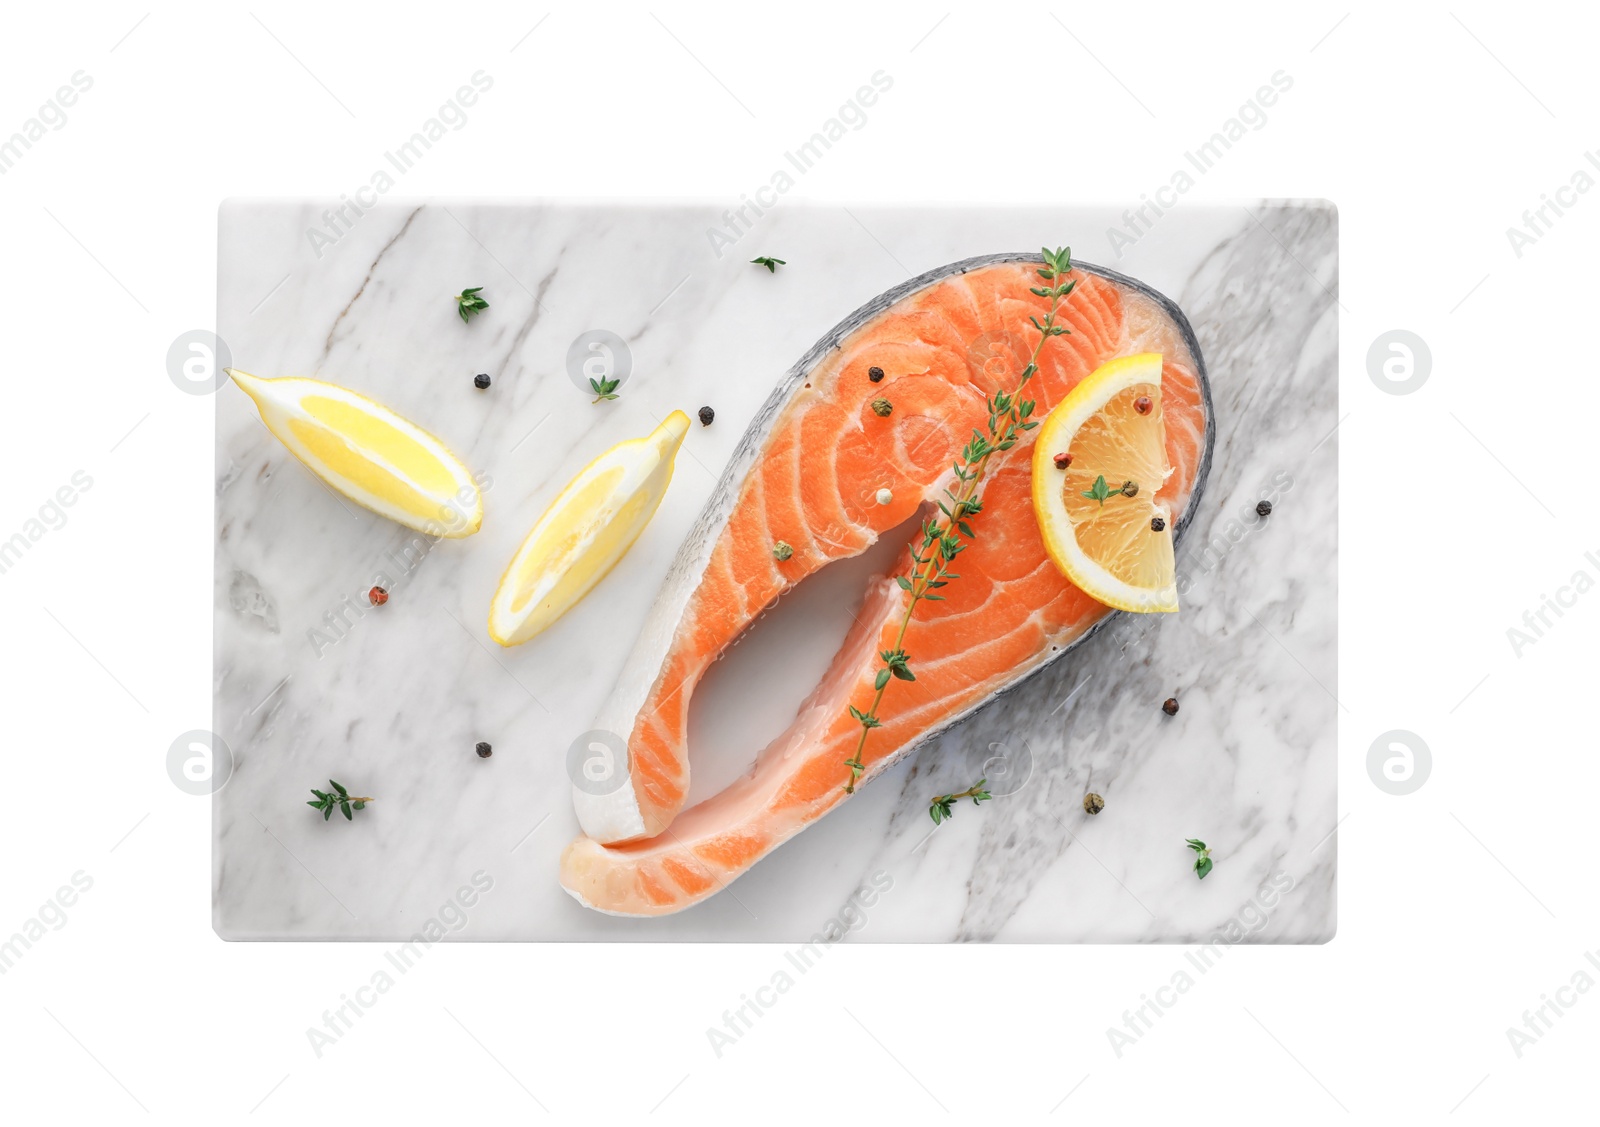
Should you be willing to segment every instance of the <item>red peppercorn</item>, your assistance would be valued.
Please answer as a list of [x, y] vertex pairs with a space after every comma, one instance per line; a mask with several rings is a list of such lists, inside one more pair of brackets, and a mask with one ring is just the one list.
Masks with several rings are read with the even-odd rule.
[[1054, 454], [1053, 461], [1057, 469], [1065, 469], [1069, 467], [1072, 461], [1072, 454], [1065, 452]]
[[1150, 397], [1146, 396], [1140, 396], [1135, 399], [1134, 405], [1137, 412], [1142, 415], [1148, 415], [1152, 408], [1152, 401]]
[[387, 590], [381, 586], [373, 586], [368, 593], [369, 603], [374, 606], [380, 606], [386, 603], [389, 597]]
[[1162, 708], [1163, 712], [1169, 716], [1174, 715], [1179, 711], [1179, 705], [1176, 698], [1169, 698], [1164, 701]]

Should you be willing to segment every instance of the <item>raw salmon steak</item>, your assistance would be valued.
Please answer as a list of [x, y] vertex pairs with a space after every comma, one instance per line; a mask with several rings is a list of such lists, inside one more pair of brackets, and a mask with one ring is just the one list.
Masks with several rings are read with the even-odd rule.
[[[861, 730], [848, 708], [870, 709], [881, 650], [892, 649], [909, 597], [892, 576], [911, 573], [910, 543], [889, 575], [872, 580], [853, 628], [790, 727], [759, 754], [748, 775], [686, 811], [691, 756], [687, 741], [690, 697], [712, 663], [774, 599], [833, 561], [854, 556], [919, 512], [932, 513], [973, 430], [988, 432], [987, 396], [1014, 389], [1039, 337], [1030, 320], [1048, 313], [1048, 299], [1037, 295], [1039, 257], [1011, 254], [965, 260], [922, 275], [868, 303], [828, 334], [790, 370], [749, 428], [707, 507], [693, 526], [596, 726], [627, 741], [612, 779], [575, 786], [574, 800], [584, 835], [569, 845], [561, 858], [561, 884], [584, 905], [608, 913], [643, 916], [673, 913], [707, 898], [848, 798], [849, 767]], [[919, 603], [904, 642], [916, 681], [893, 680], [863, 754], [862, 786], [920, 744], [971, 714], [1080, 642], [1113, 612], [1076, 589], [1048, 560], [1029, 500], [1033, 430], [1016, 445], [988, 460], [974, 532], [940, 601]], [[1080, 262], [1057, 320], [1071, 331], [1046, 341], [1025, 392], [1040, 419], [1083, 378], [1109, 359], [1145, 351], [1163, 355], [1161, 397], [1170, 474], [1158, 495], [1184, 530], [1204, 482], [1212, 445], [1212, 413], [1203, 364], [1192, 330], [1174, 303], [1131, 279]]]

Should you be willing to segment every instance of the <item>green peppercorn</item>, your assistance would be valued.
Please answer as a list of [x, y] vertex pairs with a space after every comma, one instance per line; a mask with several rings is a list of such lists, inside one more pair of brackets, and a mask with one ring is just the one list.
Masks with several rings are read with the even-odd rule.
[[886, 417], [890, 415], [892, 411], [892, 404], [885, 398], [880, 397], [872, 401], [871, 407], [875, 414], [881, 417]]
[[793, 549], [789, 544], [783, 541], [778, 541], [774, 546], [772, 550], [772, 554], [777, 561], [782, 562], [789, 560], [793, 554]]

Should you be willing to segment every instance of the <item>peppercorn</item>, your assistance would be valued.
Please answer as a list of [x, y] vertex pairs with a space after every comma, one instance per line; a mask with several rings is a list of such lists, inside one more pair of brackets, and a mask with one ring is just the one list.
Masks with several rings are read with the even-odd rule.
[[892, 404], [886, 399], [881, 397], [872, 401], [871, 407], [875, 414], [881, 417], [886, 417], [890, 415], [892, 411]]
[[772, 554], [775, 559], [780, 562], [784, 562], [790, 559], [793, 554], [793, 548], [787, 543], [780, 540], [774, 546], [772, 550]]
[[389, 596], [387, 590], [381, 586], [373, 586], [368, 593], [369, 603], [374, 606], [380, 606], [387, 602]]
[[1155, 532], [1160, 532], [1164, 531], [1166, 527], [1166, 523], [1163, 517], [1157, 516], [1152, 519], [1150, 527]]
[[1103, 797], [1096, 793], [1091, 792], [1085, 795], [1083, 802], [1083, 810], [1090, 815], [1096, 815], [1104, 809], [1105, 803]]
[[476, 743], [476, 753], [479, 758], [489, 758], [493, 752], [490, 743], [481, 741]]
[[876, 366], [871, 366], [868, 370], [869, 380], [874, 383], [879, 382], [883, 379], [885, 374], [883, 368]]
[[1254, 509], [1258, 515], [1264, 517], [1270, 515], [1272, 508], [1271, 502], [1266, 500], [1260, 500]]
[[489, 388], [491, 384], [491, 377], [486, 373], [480, 373], [474, 377], [474, 386], [480, 390]]
[[1072, 455], [1067, 452], [1062, 452], [1054, 455], [1053, 460], [1055, 467], [1059, 469], [1066, 469], [1071, 465], [1072, 459]]
[[1135, 399], [1134, 405], [1137, 412], [1141, 415], [1145, 415], [1149, 414], [1152, 408], [1152, 401], [1150, 397], [1146, 396], [1140, 396]]
[[1163, 712], [1169, 716], [1174, 715], [1179, 711], [1179, 704], [1176, 698], [1167, 698], [1162, 705]]
[[881, 488], [876, 492], [875, 499], [879, 505], [888, 505], [892, 503], [893, 499], [892, 491], [887, 488]]
[[1127, 497], [1134, 497], [1138, 492], [1138, 486], [1135, 482], [1126, 480], [1120, 490], [1121, 494]]
[[698, 416], [702, 426], [708, 426], [713, 422], [715, 415], [714, 410], [709, 406], [704, 406], [699, 409]]

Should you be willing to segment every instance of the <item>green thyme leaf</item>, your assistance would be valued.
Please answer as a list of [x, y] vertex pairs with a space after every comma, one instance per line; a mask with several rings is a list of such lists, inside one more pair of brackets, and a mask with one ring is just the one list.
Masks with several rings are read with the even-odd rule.
[[476, 314], [489, 307], [489, 303], [479, 296], [483, 287], [466, 288], [454, 298], [458, 303], [458, 313], [464, 323], [469, 323], [471, 315]]
[[1098, 475], [1090, 490], [1081, 492], [1081, 496], [1096, 501], [1103, 506], [1106, 499], [1113, 493], [1109, 488], [1104, 475]]
[[332, 792], [325, 792], [316, 788], [309, 788], [316, 797], [305, 804], [323, 812], [325, 822], [329, 820], [335, 810], [339, 810], [349, 820], [354, 821], [352, 810], [363, 810], [368, 803], [374, 800], [368, 796], [351, 796], [343, 785], [330, 779], [329, 784], [334, 788]]

